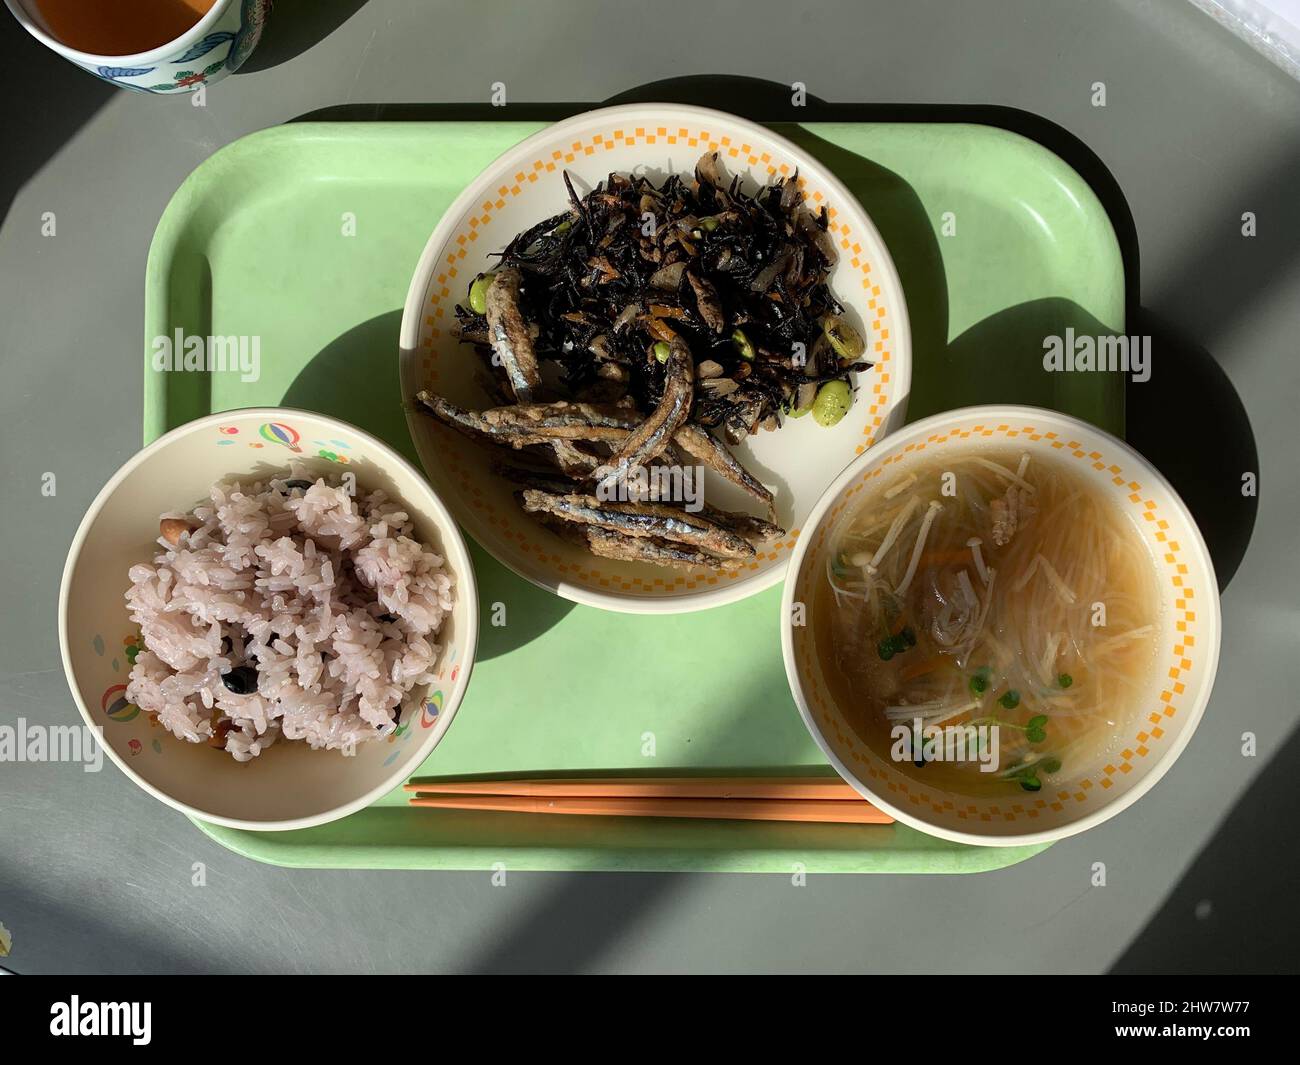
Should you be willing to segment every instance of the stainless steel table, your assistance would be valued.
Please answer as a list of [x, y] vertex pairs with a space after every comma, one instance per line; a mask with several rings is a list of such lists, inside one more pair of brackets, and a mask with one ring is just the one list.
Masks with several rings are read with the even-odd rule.
[[[1132, 812], [1017, 867], [972, 877], [815, 877], [802, 887], [781, 876], [512, 874], [500, 888], [487, 875], [292, 871], [254, 864], [221, 850], [110, 767], [93, 775], [72, 764], [0, 764], [0, 920], [14, 936], [8, 966], [19, 972], [541, 970], [1098, 971], [1110, 968], [1295, 969], [1298, 923], [1283, 891], [1296, 874], [1295, 832], [1287, 827], [1297, 779], [1300, 473], [1295, 434], [1300, 381], [1300, 87], [1181, 0], [1157, 2], [842, 3], [468, 3], [451, 0], [281, 0], [250, 68], [211, 89], [205, 106], [114, 91], [61, 62], [0, 16], [0, 406], [3, 609], [0, 613], [0, 722], [78, 723], [60, 666], [55, 623], [58, 579], [71, 535], [92, 495], [140, 442], [142, 285], [147, 248], [159, 214], [184, 175], [216, 149], [249, 132], [331, 105], [390, 102], [484, 102], [500, 80], [511, 102], [600, 100], [666, 76], [706, 72], [801, 82], [825, 101], [1002, 104], [1038, 113], [1086, 140], [1119, 182], [1137, 223], [1143, 308], [1202, 353], [1158, 361], [1150, 392], [1133, 397], [1131, 432], [1160, 435], [1159, 418], [1181, 403], [1201, 447], [1223, 435], [1239, 455], [1246, 422], [1258, 449], [1261, 492], [1253, 538], [1224, 598], [1225, 641], [1217, 691], [1194, 742], [1168, 777]], [[1223, 531], [1224, 558], [1238, 553], [1248, 529]], [[1258, 736], [1258, 756], [1242, 757], [1245, 731]], [[1245, 211], [1257, 216], [1257, 236], [1241, 236]], [[56, 215], [57, 236], [42, 236], [43, 213]], [[1091, 103], [1097, 81], [1107, 84], [1106, 107]], [[1105, 863], [1106, 887], [1093, 886], [1093, 863]], [[195, 862], [206, 866], [206, 886], [193, 886]], [[43, 474], [55, 474], [56, 494], [42, 494]]]

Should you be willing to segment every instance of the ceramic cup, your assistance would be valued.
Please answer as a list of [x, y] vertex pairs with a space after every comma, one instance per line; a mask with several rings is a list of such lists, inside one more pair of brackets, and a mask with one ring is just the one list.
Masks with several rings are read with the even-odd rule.
[[28, 32], [56, 52], [101, 79], [129, 90], [154, 94], [186, 93], [214, 83], [240, 67], [257, 45], [274, 0], [218, 0], [184, 35], [151, 50], [129, 55], [98, 55], [71, 48], [57, 40], [49, 31], [35, 0], [4, 0], [10, 10]]

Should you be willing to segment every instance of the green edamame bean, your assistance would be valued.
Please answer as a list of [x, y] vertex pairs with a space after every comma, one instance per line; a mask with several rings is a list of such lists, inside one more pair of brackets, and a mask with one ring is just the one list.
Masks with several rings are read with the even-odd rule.
[[837, 424], [849, 410], [852, 401], [851, 390], [843, 380], [824, 383], [818, 391], [812, 407], [814, 417], [818, 424], [827, 427]]
[[481, 315], [486, 313], [487, 303], [487, 292], [495, 277], [493, 273], [485, 273], [478, 276], [471, 285], [468, 300], [470, 309], [476, 313]]
[[660, 341], [654, 344], [653, 349], [654, 356], [658, 362], [662, 364], [667, 362], [670, 355], [670, 347], [668, 343]]
[[833, 350], [842, 361], [851, 362], [862, 356], [865, 351], [865, 343], [856, 329], [841, 317], [834, 316], [827, 319], [824, 324], [824, 332]]

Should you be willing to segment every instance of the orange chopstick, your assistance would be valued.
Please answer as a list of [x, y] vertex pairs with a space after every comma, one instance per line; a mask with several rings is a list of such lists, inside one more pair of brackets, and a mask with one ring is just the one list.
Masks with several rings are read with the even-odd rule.
[[653, 798], [811, 800], [865, 802], [849, 784], [837, 778], [824, 777], [786, 778], [677, 778], [661, 777], [637, 778], [618, 777], [614, 778], [555, 778], [472, 780], [413, 780], [405, 785], [406, 790], [421, 793], [542, 797], [632, 797]]
[[654, 817], [869, 824], [890, 824], [893, 818], [861, 799], [857, 803], [821, 800], [709, 799], [639, 797], [554, 797], [483, 795], [453, 795], [437, 796], [420, 794], [410, 800], [411, 806], [450, 809], [597, 816]]

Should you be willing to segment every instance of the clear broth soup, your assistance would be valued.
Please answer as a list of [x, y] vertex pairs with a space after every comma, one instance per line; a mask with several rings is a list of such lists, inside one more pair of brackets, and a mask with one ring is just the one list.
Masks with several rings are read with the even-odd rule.
[[[1032, 792], [1100, 768], [1129, 732], [1151, 678], [1162, 622], [1153, 559], [1134, 525], [1100, 489], [1056, 459], [992, 448], [901, 464], [903, 473], [882, 476], [833, 531], [812, 607], [814, 638], [832, 697], [859, 738], [884, 760], [943, 791], [974, 797]], [[987, 727], [982, 748], [968, 742], [963, 758], [954, 726]], [[997, 769], [981, 772], [981, 760], [993, 764], [987, 728], [996, 727]], [[937, 728], [928, 760], [921, 740], [930, 725]], [[899, 724], [911, 731], [907, 745], [900, 742]]]

